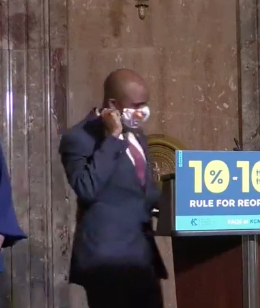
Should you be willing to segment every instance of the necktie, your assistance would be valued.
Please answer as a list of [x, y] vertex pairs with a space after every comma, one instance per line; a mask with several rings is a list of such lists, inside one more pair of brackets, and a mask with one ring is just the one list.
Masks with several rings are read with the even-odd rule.
[[141, 182], [142, 185], [146, 184], [145, 183], [146, 164], [146, 163], [142, 154], [141, 153], [131, 141], [127, 139], [128, 143], [128, 148], [134, 160], [135, 164], [136, 173]]

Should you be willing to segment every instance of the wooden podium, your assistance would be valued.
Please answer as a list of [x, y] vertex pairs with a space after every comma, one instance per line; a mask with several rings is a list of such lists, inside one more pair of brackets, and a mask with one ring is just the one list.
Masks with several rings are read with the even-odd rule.
[[160, 204], [156, 234], [159, 239], [158, 243], [160, 248], [165, 251], [165, 247], [172, 243], [172, 251], [168, 254], [173, 256], [173, 261], [168, 258], [164, 258], [170, 274], [170, 279], [163, 284], [166, 300], [171, 297], [172, 303], [176, 293], [177, 303], [170, 307], [187, 308], [243, 308], [243, 294], [242, 253], [241, 236], [193, 236], [187, 237], [175, 236], [175, 180], [174, 173], [161, 177], [162, 183], [162, 195]]

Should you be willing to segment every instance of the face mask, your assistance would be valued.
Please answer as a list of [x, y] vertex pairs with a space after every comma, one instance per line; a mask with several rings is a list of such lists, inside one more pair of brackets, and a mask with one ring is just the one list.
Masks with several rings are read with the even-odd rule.
[[147, 121], [150, 115], [150, 108], [147, 106], [137, 109], [133, 109], [127, 108], [123, 109], [123, 111], [121, 117], [122, 123], [128, 127], [133, 128], [138, 128], [140, 125], [141, 124]]

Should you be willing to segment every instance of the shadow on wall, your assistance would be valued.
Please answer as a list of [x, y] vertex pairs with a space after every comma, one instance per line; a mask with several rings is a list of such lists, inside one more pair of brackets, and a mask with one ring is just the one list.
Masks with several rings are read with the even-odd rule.
[[51, 68], [52, 72], [52, 82], [53, 102], [51, 111], [56, 124], [57, 134], [61, 134], [67, 129], [68, 125], [68, 117], [67, 86], [67, 66], [64, 62], [65, 57], [63, 48], [56, 48], [53, 53], [52, 58]]
[[118, 37], [121, 35], [121, 31], [123, 24], [123, 20], [126, 16], [124, 13], [124, 6], [129, 4], [126, 2], [128, 1], [116, 0], [110, 0], [111, 4], [110, 5], [110, 9], [109, 16], [112, 29], [112, 34], [114, 37]]
[[5, 21], [0, 23], [0, 33], [2, 38], [2, 42], [5, 41], [10, 48], [19, 49], [23, 49], [27, 42], [28, 37], [37, 24], [37, 20], [35, 14], [30, 14], [30, 15], [22, 13], [18, 13], [8, 16], [4, 16], [1, 1], [0, 3], [0, 11], [1, 15]]

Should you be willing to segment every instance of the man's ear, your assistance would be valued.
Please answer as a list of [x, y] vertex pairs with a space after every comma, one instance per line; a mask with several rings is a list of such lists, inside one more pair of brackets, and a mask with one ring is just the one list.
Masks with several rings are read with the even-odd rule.
[[117, 109], [116, 104], [116, 100], [114, 99], [109, 99], [108, 102], [108, 108], [113, 109]]

